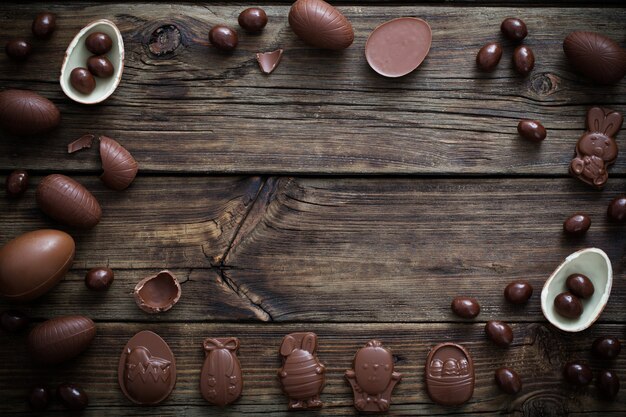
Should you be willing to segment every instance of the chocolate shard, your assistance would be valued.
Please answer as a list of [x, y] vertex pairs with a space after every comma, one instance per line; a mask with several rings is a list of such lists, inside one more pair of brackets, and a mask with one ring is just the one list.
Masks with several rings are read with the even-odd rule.
[[73, 358], [81, 353], [90, 345], [96, 334], [96, 330], [94, 322], [90, 319], [83, 316], [76, 315], [59, 317], [46, 321], [36, 326], [31, 332], [28, 337], [28, 344], [29, 350], [33, 359], [38, 362], [48, 364], [57, 364]]
[[69, 154], [74, 153], [80, 150], [87, 148], [91, 148], [94, 138], [95, 140], [95, 135], [91, 134], [85, 134], [78, 139], [70, 143], [67, 148]]
[[103, 169], [103, 173], [100, 178], [107, 187], [119, 191], [126, 189], [133, 181], [138, 171], [138, 165], [136, 161], [126, 149], [115, 140], [106, 136], [100, 136], [100, 153]]
[[465, 403], [472, 397], [475, 384], [475, 377], [473, 360], [466, 349], [459, 345], [452, 343], [442, 343], [432, 348], [427, 357], [425, 368], [425, 379], [427, 392], [431, 399], [435, 402], [442, 405], [459, 405]]
[[279, 49], [271, 52], [259, 53], [256, 54], [256, 58], [260, 67], [261, 71], [266, 74], [273, 72], [280, 62], [283, 54], [283, 49]]
[[135, 301], [139, 308], [146, 312], [151, 314], [168, 311], [179, 301], [182, 292], [181, 287], [177, 279], [170, 271], [165, 270], [160, 272], [156, 275], [147, 277], [138, 282], [133, 293]]
[[206, 355], [200, 377], [200, 390], [202, 395], [205, 400], [214, 405], [223, 406], [227, 405], [237, 400], [241, 394], [243, 386], [242, 372], [240, 363], [237, 355], [237, 351], [239, 347], [239, 340], [233, 336], [226, 338], [208, 338], [204, 340], [203, 347]]
[[334, 50], [339, 50], [344, 49], [350, 46], [354, 39], [354, 32], [352, 26], [347, 18], [334, 7], [322, 0], [298, 0], [291, 7], [288, 18], [290, 26], [297, 36], [301, 38], [305, 43], [318, 48]]

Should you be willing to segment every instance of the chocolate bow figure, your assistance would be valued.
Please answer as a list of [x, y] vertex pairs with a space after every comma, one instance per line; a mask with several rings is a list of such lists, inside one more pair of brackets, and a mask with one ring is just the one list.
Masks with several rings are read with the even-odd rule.
[[204, 399], [212, 404], [222, 406], [228, 405], [238, 399], [241, 394], [243, 386], [242, 373], [241, 366], [236, 354], [239, 347], [239, 339], [232, 337], [227, 338], [208, 338], [204, 340], [203, 346], [206, 357], [201, 371], [200, 388], [201, 393]]
[[602, 188], [608, 180], [607, 168], [615, 162], [618, 154], [618, 149], [615, 136], [622, 126], [623, 118], [621, 114], [612, 110], [593, 106], [587, 113], [587, 130], [577, 142], [575, 155], [570, 164], [569, 170], [572, 175], [584, 182], [598, 188]]

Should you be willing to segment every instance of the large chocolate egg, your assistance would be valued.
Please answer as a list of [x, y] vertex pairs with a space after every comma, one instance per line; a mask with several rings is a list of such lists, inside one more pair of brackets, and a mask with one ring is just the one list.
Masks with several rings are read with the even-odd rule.
[[46, 321], [36, 326], [31, 332], [28, 337], [28, 345], [29, 351], [33, 359], [38, 362], [48, 364], [57, 364], [73, 358], [77, 356], [85, 350], [91, 343], [96, 333], [95, 323], [91, 319], [79, 315], [59, 317]]
[[565, 39], [563, 43], [563, 49], [570, 63], [581, 73], [596, 82], [602, 84], [610, 84], [615, 83], [622, 79], [626, 74], [626, 50], [622, 48], [613, 40], [603, 35], [594, 32], [576, 31], [569, 34]]
[[95, 197], [82, 185], [76, 181], [66, 176], [58, 174], [53, 174], [44, 178], [37, 187], [36, 194], [37, 203], [42, 211], [52, 218], [62, 223], [72, 227], [87, 229], [94, 227], [100, 221], [101, 215], [101, 208]]
[[12, 240], [0, 249], [0, 294], [11, 300], [20, 301], [27, 301], [32, 300], [44, 294], [60, 281], [72, 264], [75, 252], [75, 244], [73, 238], [65, 232], [47, 229], [43, 229], [23, 234]]
[[0, 126], [5, 130], [16, 135], [33, 135], [46, 132], [56, 127], [60, 122], [60, 113], [57, 107], [49, 100], [32, 91], [22, 90], [6, 90], [0, 93]]
[[302, 39], [305, 43], [318, 48], [336, 50], [344, 49], [350, 46], [354, 39], [354, 34], [353, 29], [348, 19], [335, 8], [329, 4], [322, 0], [298, 0], [292, 6], [289, 13], [289, 24], [296, 35]]

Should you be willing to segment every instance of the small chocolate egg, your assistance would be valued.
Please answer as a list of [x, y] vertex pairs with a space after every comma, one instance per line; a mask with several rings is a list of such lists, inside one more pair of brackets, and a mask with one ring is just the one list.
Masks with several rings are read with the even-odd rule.
[[226, 26], [222, 25], [217, 25], [212, 28], [209, 33], [209, 42], [216, 48], [223, 51], [231, 51], [235, 49], [238, 43], [238, 37], [237, 32], [230, 28]]
[[521, 19], [508, 17], [501, 24], [501, 31], [504, 36], [510, 40], [519, 41], [523, 39], [527, 36], [528, 32], [526, 24]]
[[57, 396], [65, 408], [72, 411], [79, 411], [85, 409], [88, 405], [88, 397], [84, 390], [79, 386], [75, 384], [67, 383], [61, 383], [57, 388]]
[[70, 74], [70, 83], [76, 90], [85, 95], [90, 94], [94, 90], [96, 86], [96, 82], [94, 76], [85, 68], [79, 67], [73, 69]]
[[494, 70], [498, 64], [501, 58], [502, 54], [502, 47], [497, 43], [493, 42], [485, 45], [481, 48], [477, 54], [476, 59], [476, 63], [479, 69], [484, 70], [482, 71], [490, 72]]
[[526, 75], [530, 73], [534, 67], [535, 61], [534, 53], [530, 47], [523, 45], [516, 48], [513, 53], [513, 60], [514, 68], [518, 73], [522, 75]]
[[48, 12], [44, 12], [37, 15], [33, 21], [31, 29], [33, 34], [36, 38], [42, 39], [46, 39], [50, 37], [56, 28], [56, 15]]
[[575, 319], [581, 316], [583, 311], [583, 307], [581, 302], [578, 297], [568, 292], [563, 292], [556, 296], [554, 300], [554, 306], [557, 313], [564, 317], [571, 319]]
[[85, 277], [85, 285], [90, 289], [96, 291], [103, 291], [108, 289], [111, 285], [114, 279], [114, 273], [112, 269], [104, 267], [96, 267], [98, 268], [93, 268], [88, 271]]
[[103, 55], [109, 52], [112, 48], [113, 42], [110, 36], [102, 32], [95, 32], [86, 37], [85, 44], [86, 48], [94, 55]]
[[8, 41], [5, 47], [5, 51], [7, 55], [11, 58], [16, 61], [24, 61], [30, 56], [32, 49], [31, 44], [27, 41], [23, 39], [13, 39]]
[[25, 193], [28, 187], [29, 181], [29, 176], [27, 171], [23, 170], [15, 170], [9, 174], [6, 180], [6, 192], [8, 196], [12, 197], [16, 197], [20, 196]]
[[94, 55], [87, 59], [87, 67], [89, 71], [95, 76], [103, 78], [111, 77], [114, 73], [114, 68], [112, 64], [109, 59], [105, 56], [98, 56]]
[[261, 31], [266, 25], [268, 21], [267, 15], [263, 9], [255, 7], [243, 10], [240, 14], [238, 18], [238, 22], [241, 27], [245, 30], [252, 33]]
[[546, 138], [547, 134], [545, 127], [537, 120], [522, 119], [518, 124], [517, 129], [519, 134], [524, 138], [530, 141], [535, 142], [541, 142]]

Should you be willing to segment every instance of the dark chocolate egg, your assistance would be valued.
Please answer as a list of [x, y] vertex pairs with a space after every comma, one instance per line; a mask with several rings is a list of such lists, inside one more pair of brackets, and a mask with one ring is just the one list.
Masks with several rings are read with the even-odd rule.
[[569, 34], [565, 39], [563, 43], [563, 49], [571, 65], [578, 71], [595, 82], [602, 84], [612, 84], [617, 82], [623, 78], [626, 74], [626, 51], [611, 39], [598, 33], [582, 31], [576, 31]]
[[77, 356], [85, 350], [90, 345], [96, 334], [96, 330], [94, 322], [90, 319], [86, 317], [78, 315], [72, 316], [64, 316], [48, 320], [36, 326], [31, 332], [28, 337], [28, 345], [29, 351], [33, 359], [39, 363], [52, 364], [57, 364], [73, 358]]
[[0, 294], [11, 300], [20, 301], [27, 301], [35, 299], [44, 294], [57, 284], [71, 266], [74, 258], [75, 246], [73, 238], [65, 232], [47, 229], [25, 233], [12, 240], [0, 249]]
[[354, 39], [354, 32], [352, 26], [346, 17], [331, 5], [322, 0], [298, 0], [292, 6], [290, 10], [288, 19], [291, 27], [295, 34], [306, 43], [317, 48], [336, 50], [344, 49], [350, 46]]
[[16, 135], [33, 135], [48, 132], [60, 124], [60, 113], [57, 107], [49, 100], [32, 91], [24, 90], [6, 90], [0, 93], [0, 127], [9, 132]]

